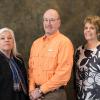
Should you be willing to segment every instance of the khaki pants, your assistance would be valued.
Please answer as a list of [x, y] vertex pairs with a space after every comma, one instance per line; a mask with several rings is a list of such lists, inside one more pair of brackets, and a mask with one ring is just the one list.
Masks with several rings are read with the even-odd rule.
[[60, 89], [56, 90], [52, 92], [50, 92], [44, 95], [44, 97], [40, 100], [67, 100], [67, 97], [65, 89]]

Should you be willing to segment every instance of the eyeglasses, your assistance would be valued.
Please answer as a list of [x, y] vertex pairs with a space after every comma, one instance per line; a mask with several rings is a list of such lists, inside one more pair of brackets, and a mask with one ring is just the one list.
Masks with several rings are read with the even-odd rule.
[[59, 18], [53, 19], [55, 18], [47, 19], [48, 18], [45, 19], [44, 17], [43, 21], [46, 22], [56, 22], [54, 21], [59, 20]]

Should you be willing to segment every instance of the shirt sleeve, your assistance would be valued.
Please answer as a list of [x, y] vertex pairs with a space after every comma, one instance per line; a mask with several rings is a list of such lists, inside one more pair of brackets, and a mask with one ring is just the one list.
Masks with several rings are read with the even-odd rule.
[[74, 51], [73, 46], [70, 40], [68, 40], [62, 43], [61, 44], [59, 48], [58, 59], [57, 63], [58, 61], [57, 67], [55, 71], [55, 73], [51, 79], [40, 87], [43, 92], [44, 93], [48, 93], [46, 92], [52, 91], [60, 87], [61, 86], [67, 85], [68, 82], [70, 78], [73, 64], [73, 55]]
[[33, 56], [34, 49], [34, 45], [33, 43], [30, 54], [29, 63], [28, 73], [29, 77], [28, 75], [29, 81], [29, 92], [35, 90], [35, 85], [33, 72], [33, 66], [34, 64], [33, 59], [32, 55]]

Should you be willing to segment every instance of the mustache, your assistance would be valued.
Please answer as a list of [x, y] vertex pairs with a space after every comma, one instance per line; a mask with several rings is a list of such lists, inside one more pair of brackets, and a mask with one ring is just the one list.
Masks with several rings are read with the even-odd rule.
[[46, 25], [48, 26], [44, 26], [47, 28], [52, 28], [52, 25]]

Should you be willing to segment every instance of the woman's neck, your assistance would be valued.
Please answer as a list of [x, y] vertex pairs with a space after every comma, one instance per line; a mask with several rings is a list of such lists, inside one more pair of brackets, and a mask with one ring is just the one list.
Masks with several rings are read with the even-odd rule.
[[7, 51], [1, 50], [2, 53], [8, 58], [10, 58], [11, 54], [11, 51]]
[[97, 40], [93, 41], [92, 39], [92, 41], [88, 41], [86, 45], [87, 50], [88, 49], [92, 49], [96, 47], [98, 47], [96, 46], [100, 44], [100, 42]]

